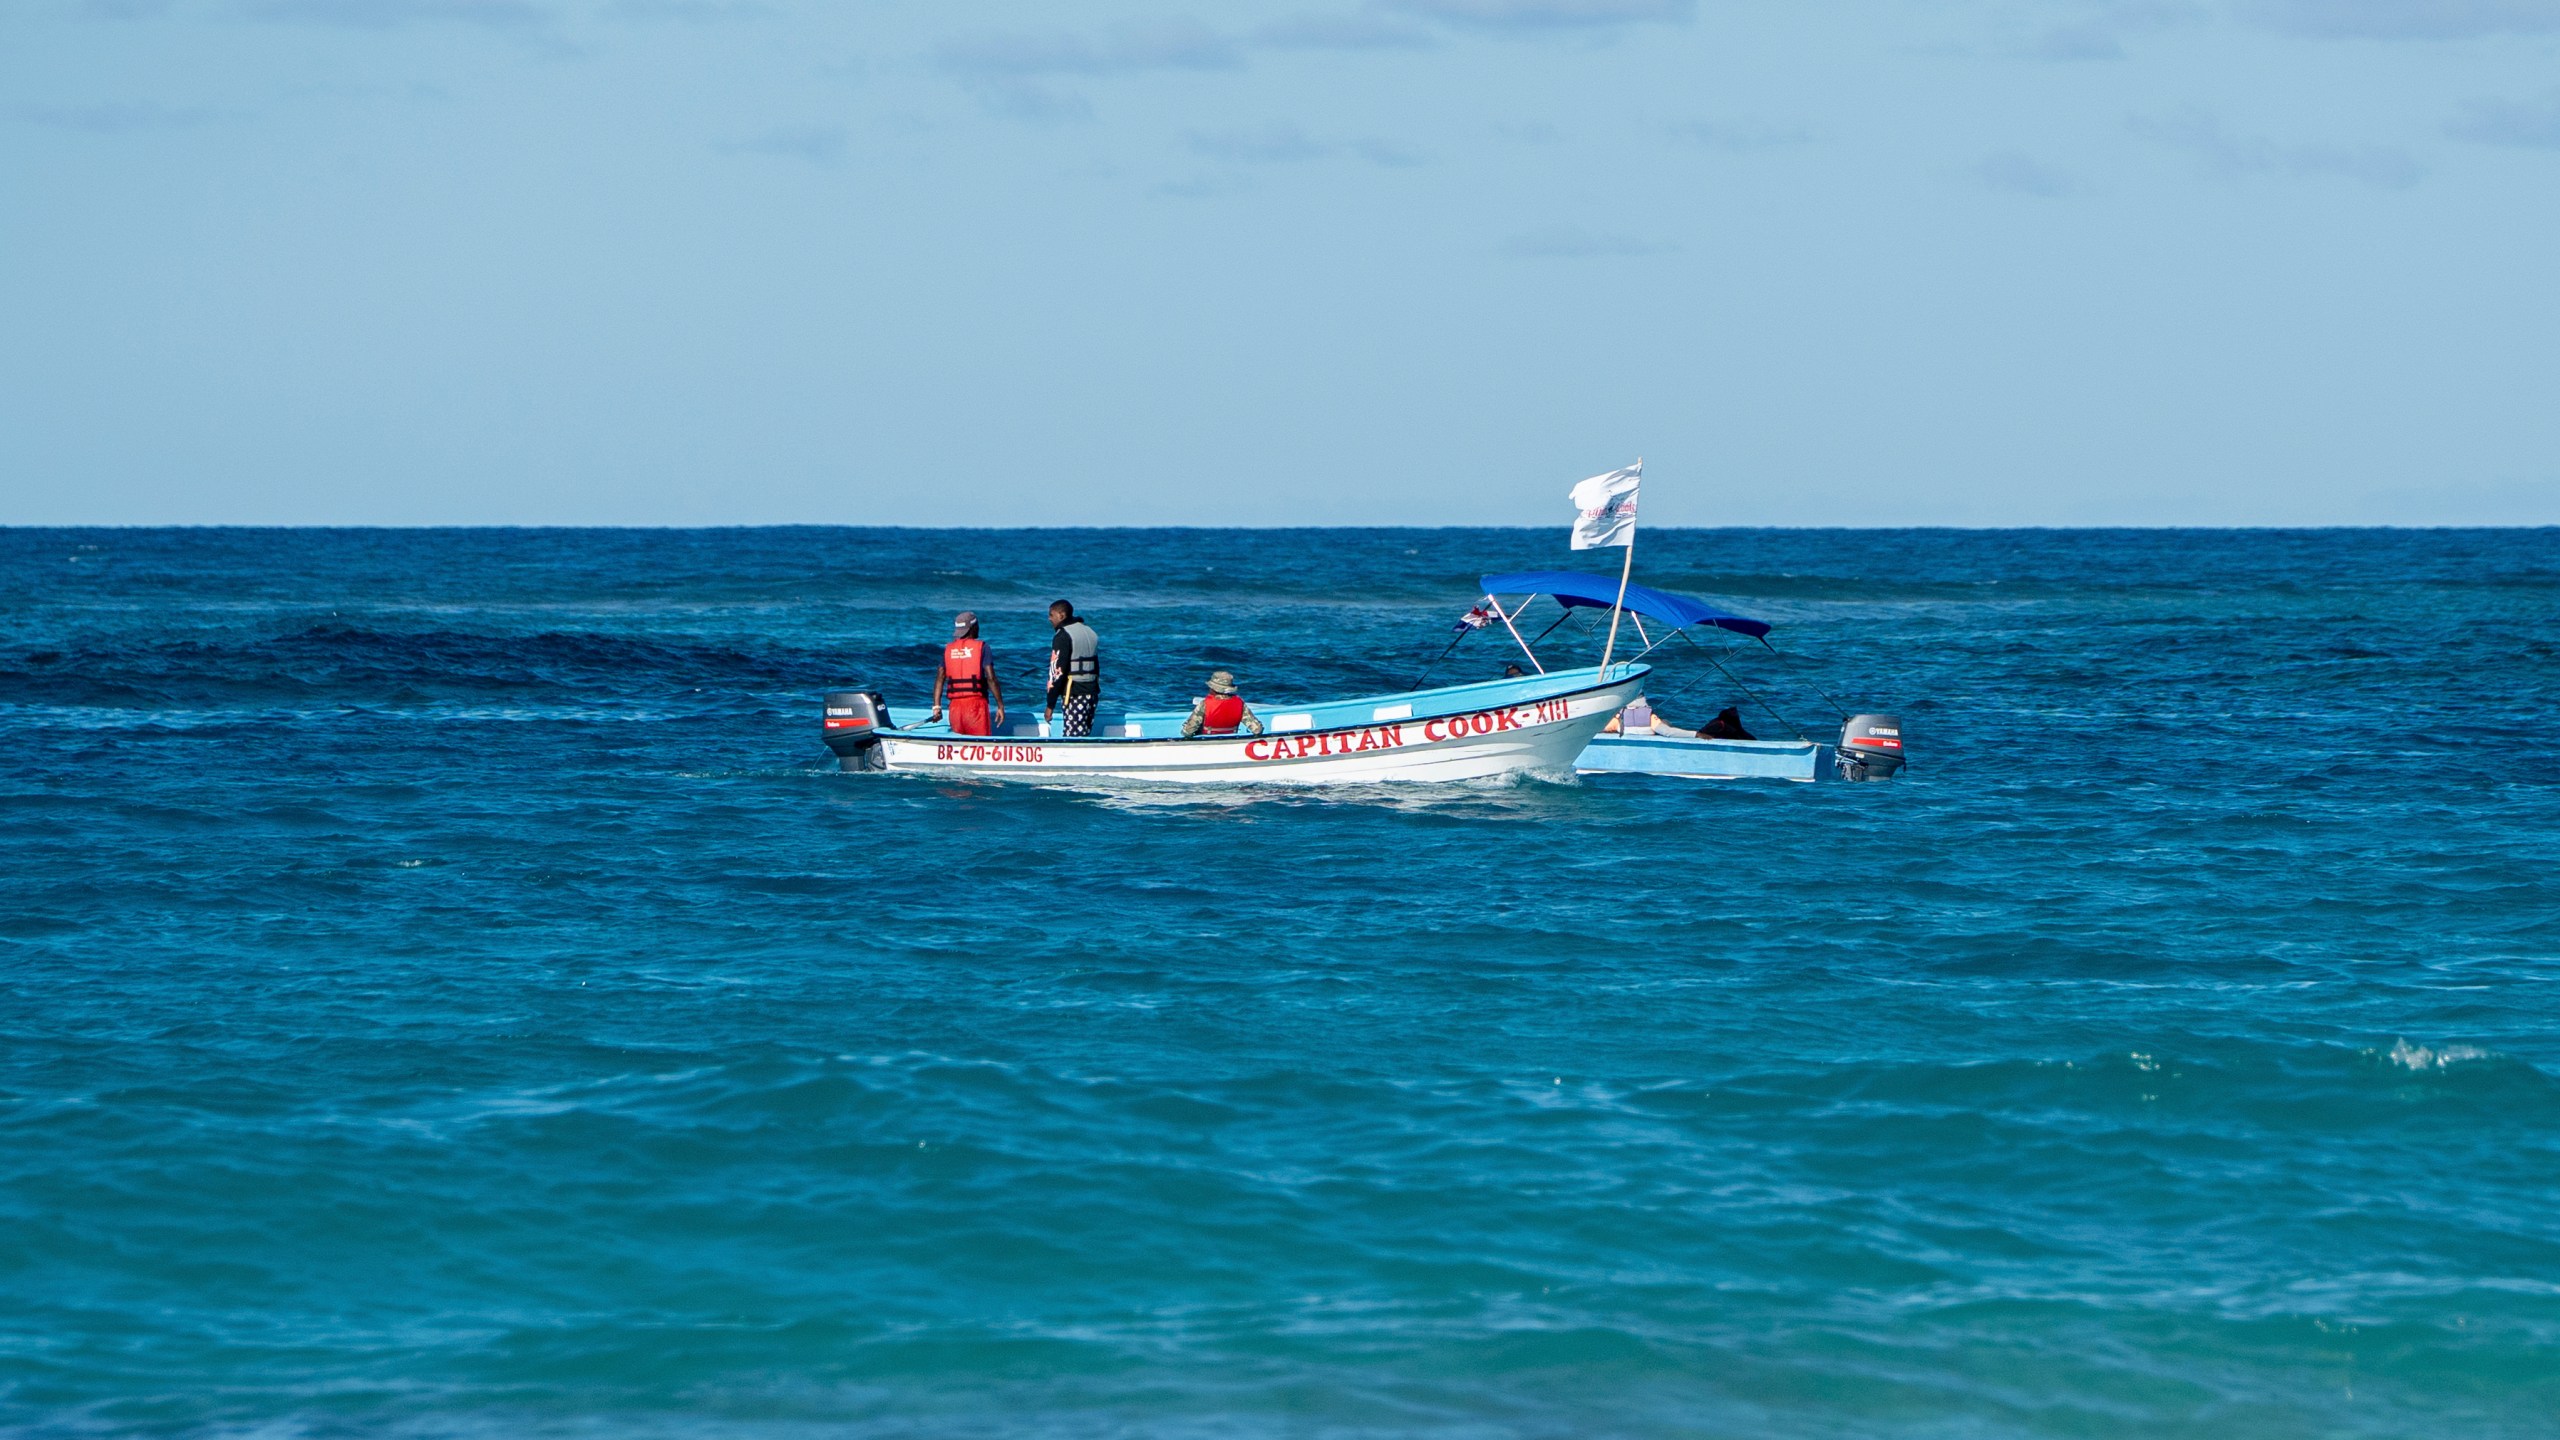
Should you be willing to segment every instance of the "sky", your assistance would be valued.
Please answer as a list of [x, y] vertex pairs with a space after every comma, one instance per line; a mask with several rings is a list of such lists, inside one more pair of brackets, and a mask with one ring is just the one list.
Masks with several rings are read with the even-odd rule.
[[10, 0], [0, 8], [0, 524], [1561, 525], [1573, 480], [1644, 458], [1646, 522], [1687, 525], [2560, 524], [2560, 0], [1342, 0], [871, 4], [860, 0]]

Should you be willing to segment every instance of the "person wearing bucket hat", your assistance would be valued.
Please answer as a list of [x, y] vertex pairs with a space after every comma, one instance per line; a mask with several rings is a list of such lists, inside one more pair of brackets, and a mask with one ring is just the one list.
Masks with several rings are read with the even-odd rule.
[[989, 703], [993, 701], [993, 724], [1003, 724], [1004, 710], [1001, 687], [979, 632], [979, 618], [971, 611], [962, 611], [954, 618], [954, 639], [946, 646], [934, 681], [932, 711], [925, 723], [930, 724], [942, 717], [946, 684], [950, 694], [950, 727], [954, 734], [985, 736], [991, 734]]
[[1263, 733], [1263, 725], [1239, 694], [1231, 672], [1219, 669], [1211, 674], [1207, 683], [1208, 694], [1197, 699], [1181, 729], [1182, 737], [1190, 738], [1202, 735], [1231, 736], [1240, 732], [1256, 736]]

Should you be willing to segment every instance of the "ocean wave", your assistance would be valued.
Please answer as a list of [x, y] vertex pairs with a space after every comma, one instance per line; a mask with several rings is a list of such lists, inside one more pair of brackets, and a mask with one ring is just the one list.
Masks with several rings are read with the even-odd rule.
[[2440, 1071], [2458, 1065], [2495, 1059], [2493, 1053], [2482, 1048], [2459, 1044], [2449, 1044], [2433, 1047], [2410, 1044], [2406, 1039], [2399, 1039], [2382, 1055], [2389, 1063], [2414, 1072]]

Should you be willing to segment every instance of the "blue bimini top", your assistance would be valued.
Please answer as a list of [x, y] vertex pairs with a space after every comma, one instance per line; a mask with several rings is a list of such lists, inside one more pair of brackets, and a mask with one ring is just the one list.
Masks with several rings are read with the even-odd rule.
[[[1618, 582], [1599, 576], [1574, 572], [1529, 572], [1481, 577], [1486, 595], [1547, 594], [1567, 606], [1609, 608], [1618, 595]], [[1630, 583], [1625, 590], [1624, 609], [1679, 627], [1702, 624], [1756, 638], [1765, 637], [1772, 627], [1765, 621], [1720, 612], [1696, 600]]]

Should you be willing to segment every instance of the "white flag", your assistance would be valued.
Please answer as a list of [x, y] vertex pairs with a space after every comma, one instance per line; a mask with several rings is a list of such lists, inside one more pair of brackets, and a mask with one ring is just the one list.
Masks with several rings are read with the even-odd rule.
[[1578, 512], [1570, 547], [1576, 550], [1633, 544], [1642, 461], [1636, 465], [1583, 480], [1571, 490], [1571, 499]]

